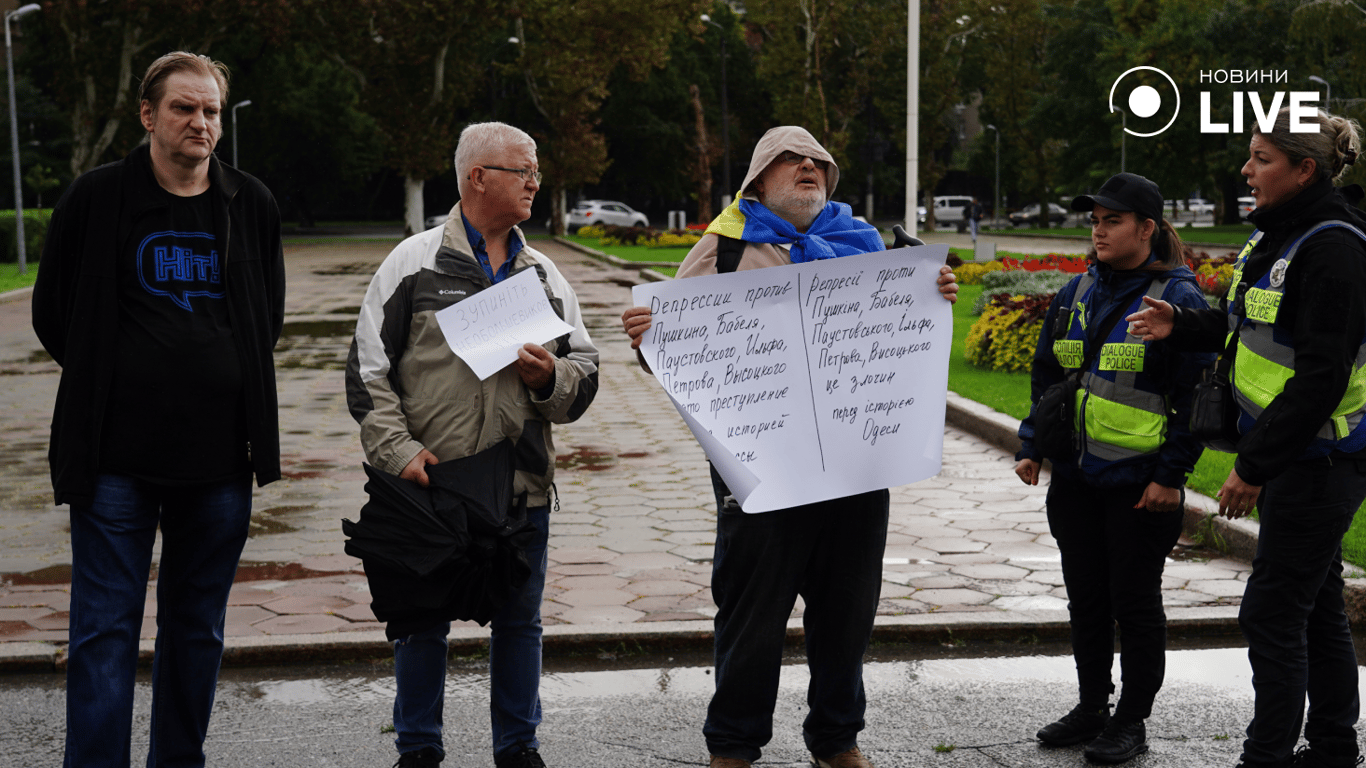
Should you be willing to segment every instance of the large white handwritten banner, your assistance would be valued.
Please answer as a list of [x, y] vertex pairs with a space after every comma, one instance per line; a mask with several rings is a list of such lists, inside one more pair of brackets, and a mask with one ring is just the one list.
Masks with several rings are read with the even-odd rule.
[[652, 325], [640, 345], [643, 355], [746, 513], [764, 512], [914, 482], [937, 474], [941, 468], [948, 362], [952, 333], [951, 305], [938, 294], [937, 273], [947, 254], [947, 245], [931, 245], [762, 269], [637, 286], [632, 290], [635, 303], [652, 309]]
[[534, 269], [525, 269], [503, 281], [439, 311], [434, 314], [451, 350], [467, 364], [480, 380], [485, 380], [517, 359], [518, 352], [525, 343], [542, 344], [574, 330], [556, 315]]

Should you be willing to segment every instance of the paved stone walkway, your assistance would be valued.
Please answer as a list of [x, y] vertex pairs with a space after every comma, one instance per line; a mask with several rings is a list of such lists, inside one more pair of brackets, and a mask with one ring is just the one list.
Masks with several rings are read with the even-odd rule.
[[[601, 392], [583, 420], [556, 430], [559, 508], [552, 516], [548, 581], [543, 611], [548, 641], [582, 632], [612, 636], [646, 632], [707, 633], [714, 610], [709, 585], [715, 512], [703, 454], [659, 386], [637, 366], [618, 322], [637, 274], [603, 265], [556, 243], [538, 240], [577, 289], [591, 333], [602, 352]], [[368, 589], [358, 561], [344, 554], [340, 519], [356, 517], [364, 499], [358, 431], [345, 406], [342, 371], [358, 306], [371, 274], [393, 243], [349, 243], [288, 246], [289, 294], [284, 338], [277, 349], [284, 479], [257, 491], [252, 528], [228, 614], [229, 650], [260, 645], [301, 648], [382, 642], [382, 627], [370, 614]], [[1065, 600], [1058, 554], [1042, 510], [1046, 483], [1032, 489], [1017, 481], [1009, 454], [969, 433], [949, 426], [945, 432], [944, 469], [938, 477], [894, 490], [879, 625], [950, 627], [986, 622], [1066, 623]], [[0, 562], [0, 656], [57, 659], [66, 636], [70, 555], [66, 509], [52, 506], [46, 464], [47, 432], [59, 369], [42, 351], [29, 326], [29, 301], [0, 302], [0, 368], [6, 392], [0, 408]], [[1229, 622], [1250, 566], [1182, 542], [1165, 572], [1164, 599], [1176, 621]], [[154, 638], [155, 583], [149, 589], [143, 638]], [[473, 638], [483, 635], [471, 624], [452, 633]]]

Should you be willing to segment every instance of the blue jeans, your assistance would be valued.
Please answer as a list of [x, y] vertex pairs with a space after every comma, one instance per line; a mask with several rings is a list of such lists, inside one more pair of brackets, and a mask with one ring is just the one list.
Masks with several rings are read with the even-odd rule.
[[[1332, 765], [1352, 766], [1359, 752], [1355, 728], [1359, 713], [1358, 666], [1343, 597], [1341, 541], [1366, 493], [1366, 462], [1336, 457], [1298, 462], [1264, 486], [1259, 502], [1260, 527], [1257, 550], [1239, 614], [1239, 624], [1248, 643], [1255, 695], [1254, 716], [1248, 728], [1242, 755], [1252, 764], [1277, 764], [1288, 761], [1302, 731], [1317, 757]], [[1309, 702], [1307, 723], [1305, 719], [1306, 694]]]
[[130, 763], [132, 710], [139, 637], [156, 531], [160, 523], [163, 541], [157, 586], [157, 632], [153, 670], [148, 766], [204, 766], [203, 744], [214, 699], [223, 646], [223, 631], [227, 600], [248, 531], [251, 507], [251, 476], [220, 483], [182, 487], [162, 486], [123, 475], [105, 474], [98, 477], [90, 505], [72, 505], [70, 512], [73, 556], [67, 680], [67, 728], [65, 758], [67, 768], [128, 767]]
[[754, 762], [771, 738], [787, 623], [799, 593], [805, 601], [803, 623], [810, 680], [807, 696], [809, 712], [802, 726], [807, 749], [820, 758], [832, 757], [857, 745], [857, 734], [863, 729], [866, 700], [862, 680], [862, 665], [878, 605], [889, 512], [889, 492], [882, 490], [767, 513], [749, 514], [725, 502], [724, 485], [712, 469], [719, 512], [712, 580], [713, 596], [718, 608], [715, 625], [716, 691], [710, 703], [703, 731], [709, 753]]
[[[549, 506], [527, 509], [527, 517], [539, 534], [525, 552], [532, 571], [520, 593], [506, 604], [491, 621], [490, 653], [491, 715], [494, 756], [500, 756], [523, 745], [539, 748], [535, 730], [541, 721], [539, 690], [542, 655], [541, 607], [547, 564]], [[394, 641], [396, 692], [393, 718], [398, 752], [404, 753], [430, 747], [444, 755], [442, 736], [442, 715], [450, 622], [442, 622], [431, 629]]]

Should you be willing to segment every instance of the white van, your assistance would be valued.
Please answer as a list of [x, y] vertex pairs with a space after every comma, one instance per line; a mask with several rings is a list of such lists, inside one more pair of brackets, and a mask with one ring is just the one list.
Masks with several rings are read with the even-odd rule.
[[968, 225], [967, 212], [972, 203], [972, 196], [937, 196], [933, 198], [935, 219], [937, 224], [954, 224], [959, 232], [965, 231]]

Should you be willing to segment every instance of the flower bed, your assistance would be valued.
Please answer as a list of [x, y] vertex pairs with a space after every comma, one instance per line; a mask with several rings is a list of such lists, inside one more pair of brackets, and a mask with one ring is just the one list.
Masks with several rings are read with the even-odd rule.
[[684, 230], [674, 229], [662, 231], [653, 228], [631, 227], [622, 227], [610, 225], [593, 225], [581, 228], [577, 233], [581, 236], [598, 238], [599, 244], [606, 247], [621, 245], [638, 245], [653, 248], [689, 248], [694, 245], [701, 239], [702, 233], [691, 228]]
[[966, 361], [979, 367], [1002, 372], [1029, 371], [1032, 365], [1033, 353], [1038, 341], [1040, 326], [1054, 295], [1050, 293], [1041, 295], [1001, 294], [994, 295], [978, 321], [974, 323], [965, 342], [964, 353]]

